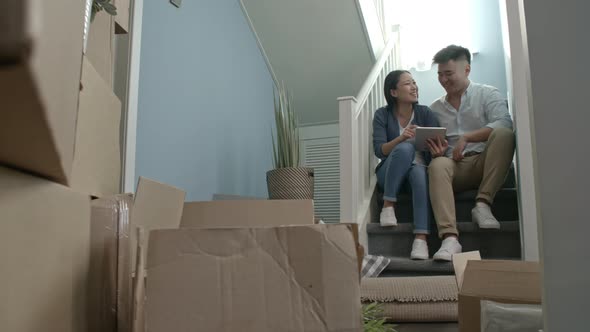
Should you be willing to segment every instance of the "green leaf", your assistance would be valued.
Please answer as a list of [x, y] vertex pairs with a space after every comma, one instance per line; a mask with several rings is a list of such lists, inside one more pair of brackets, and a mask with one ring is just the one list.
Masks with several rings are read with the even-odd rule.
[[300, 159], [298, 125], [298, 120], [294, 111], [292, 99], [288, 92], [284, 82], [283, 82], [273, 89], [274, 109], [276, 136], [271, 132], [273, 143], [273, 159], [275, 168], [292, 167], [298, 167]]
[[111, 3], [112, 0], [93, 0], [92, 11], [91, 16], [91, 20], [93, 20], [95, 15], [99, 12], [103, 10], [108, 13], [108, 14], [113, 16], [117, 15], [117, 13], [116, 6]]
[[384, 317], [382, 317], [383, 311], [382, 304], [377, 302], [372, 302], [374, 303], [363, 304], [362, 307], [363, 322], [364, 332], [396, 332], [392, 325], [388, 325]]
[[116, 8], [113, 4], [109, 3], [106, 3], [102, 5], [105, 10], [106, 11], [110, 13], [115, 13], [110, 15], [116, 15]]

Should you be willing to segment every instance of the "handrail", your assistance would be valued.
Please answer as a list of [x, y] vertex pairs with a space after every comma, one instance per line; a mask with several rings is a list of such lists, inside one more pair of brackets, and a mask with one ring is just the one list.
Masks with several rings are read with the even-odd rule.
[[364, 82], [357, 97], [348, 96], [338, 98], [339, 107], [340, 155], [340, 217], [343, 222], [351, 222], [359, 224], [361, 242], [366, 243], [366, 233], [364, 229], [372, 215], [371, 208], [371, 202], [376, 182], [374, 171], [378, 159], [374, 156], [372, 142], [372, 121], [375, 110], [385, 104], [383, 92], [384, 80], [388, 73], [399, 65], [398, 39], [399, 34], [395, 33], [390, 36], [390, 40]]
[[[356, 100], [359, 105], [363, 105], [368, 97], [376, 81], [379, 77], [381, 73], [383, 67], [386, 61], [390, 58], [390, 54], [396, 43], [396, 38], [390, 38], [385, 47], [382, 53], [370, 72], [367, 77], [356, 98]], [[360, 108], [354, 111], [357, 117], [361, 110]]]

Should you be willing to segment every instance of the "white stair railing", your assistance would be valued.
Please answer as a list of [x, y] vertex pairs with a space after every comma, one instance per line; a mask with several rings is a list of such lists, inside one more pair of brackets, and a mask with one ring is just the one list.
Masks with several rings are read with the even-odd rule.
[[[358, 223], [361, 230], [365, 227], [370, 215], [369, 211], [371, 198], [376, 184], [376, 179], [374, 171], [377, 161], [373, 151], [372, 140], [372, 121], [375, 110], [386, 104], [383, 94], [383, 82], [388, 73], [399, 66], [398, 33], [394, 32], [374, 66], [356, 98], [351, 96], [338, 98], [339, 104], [340, 163], [340, 218], [342, 222]], [[361, 242], [364, 242], [362, 237], [365, 232], [361, 231]]]

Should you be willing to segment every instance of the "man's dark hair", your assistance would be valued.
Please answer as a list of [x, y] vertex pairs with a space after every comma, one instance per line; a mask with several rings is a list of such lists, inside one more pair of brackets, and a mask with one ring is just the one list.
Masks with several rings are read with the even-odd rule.
[[437, 64], [442, 64], [446, 63], [451, 60], [457, 61], [458, 60], [466, 60], [470, 65], [471, 61], [471, 55], [470, 51], [466, 48], [460, 46], [454, 45], [450, 45], [440, 50], [440, 51], [435, 54], [433, 58], [433, 62]]

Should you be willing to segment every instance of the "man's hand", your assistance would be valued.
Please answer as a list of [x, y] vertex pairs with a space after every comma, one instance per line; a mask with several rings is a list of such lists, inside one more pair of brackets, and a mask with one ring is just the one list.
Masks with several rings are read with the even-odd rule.
[[461, 136], [457, 142], [454, 148], [453, 153], [453, 160], [458, 161], [462, 160], [464, 158], [463, 153], [464, 150], [466, 146], [467, 142], [464, 136]]
[[438, 136], [436, 139], [428, 139], [426, 143], [429, 148], [433, 158], [439, 157], [444, 155], [448, 147], [448, 141], [445, 139], [441, 140]]
[[406, 141], [408, 139], [414, 138], [415, 136], [415, 130], [417, 126], [415, 125], [410, 125], [406, 127], [403, 132], [400, 136], [402, 141]]

